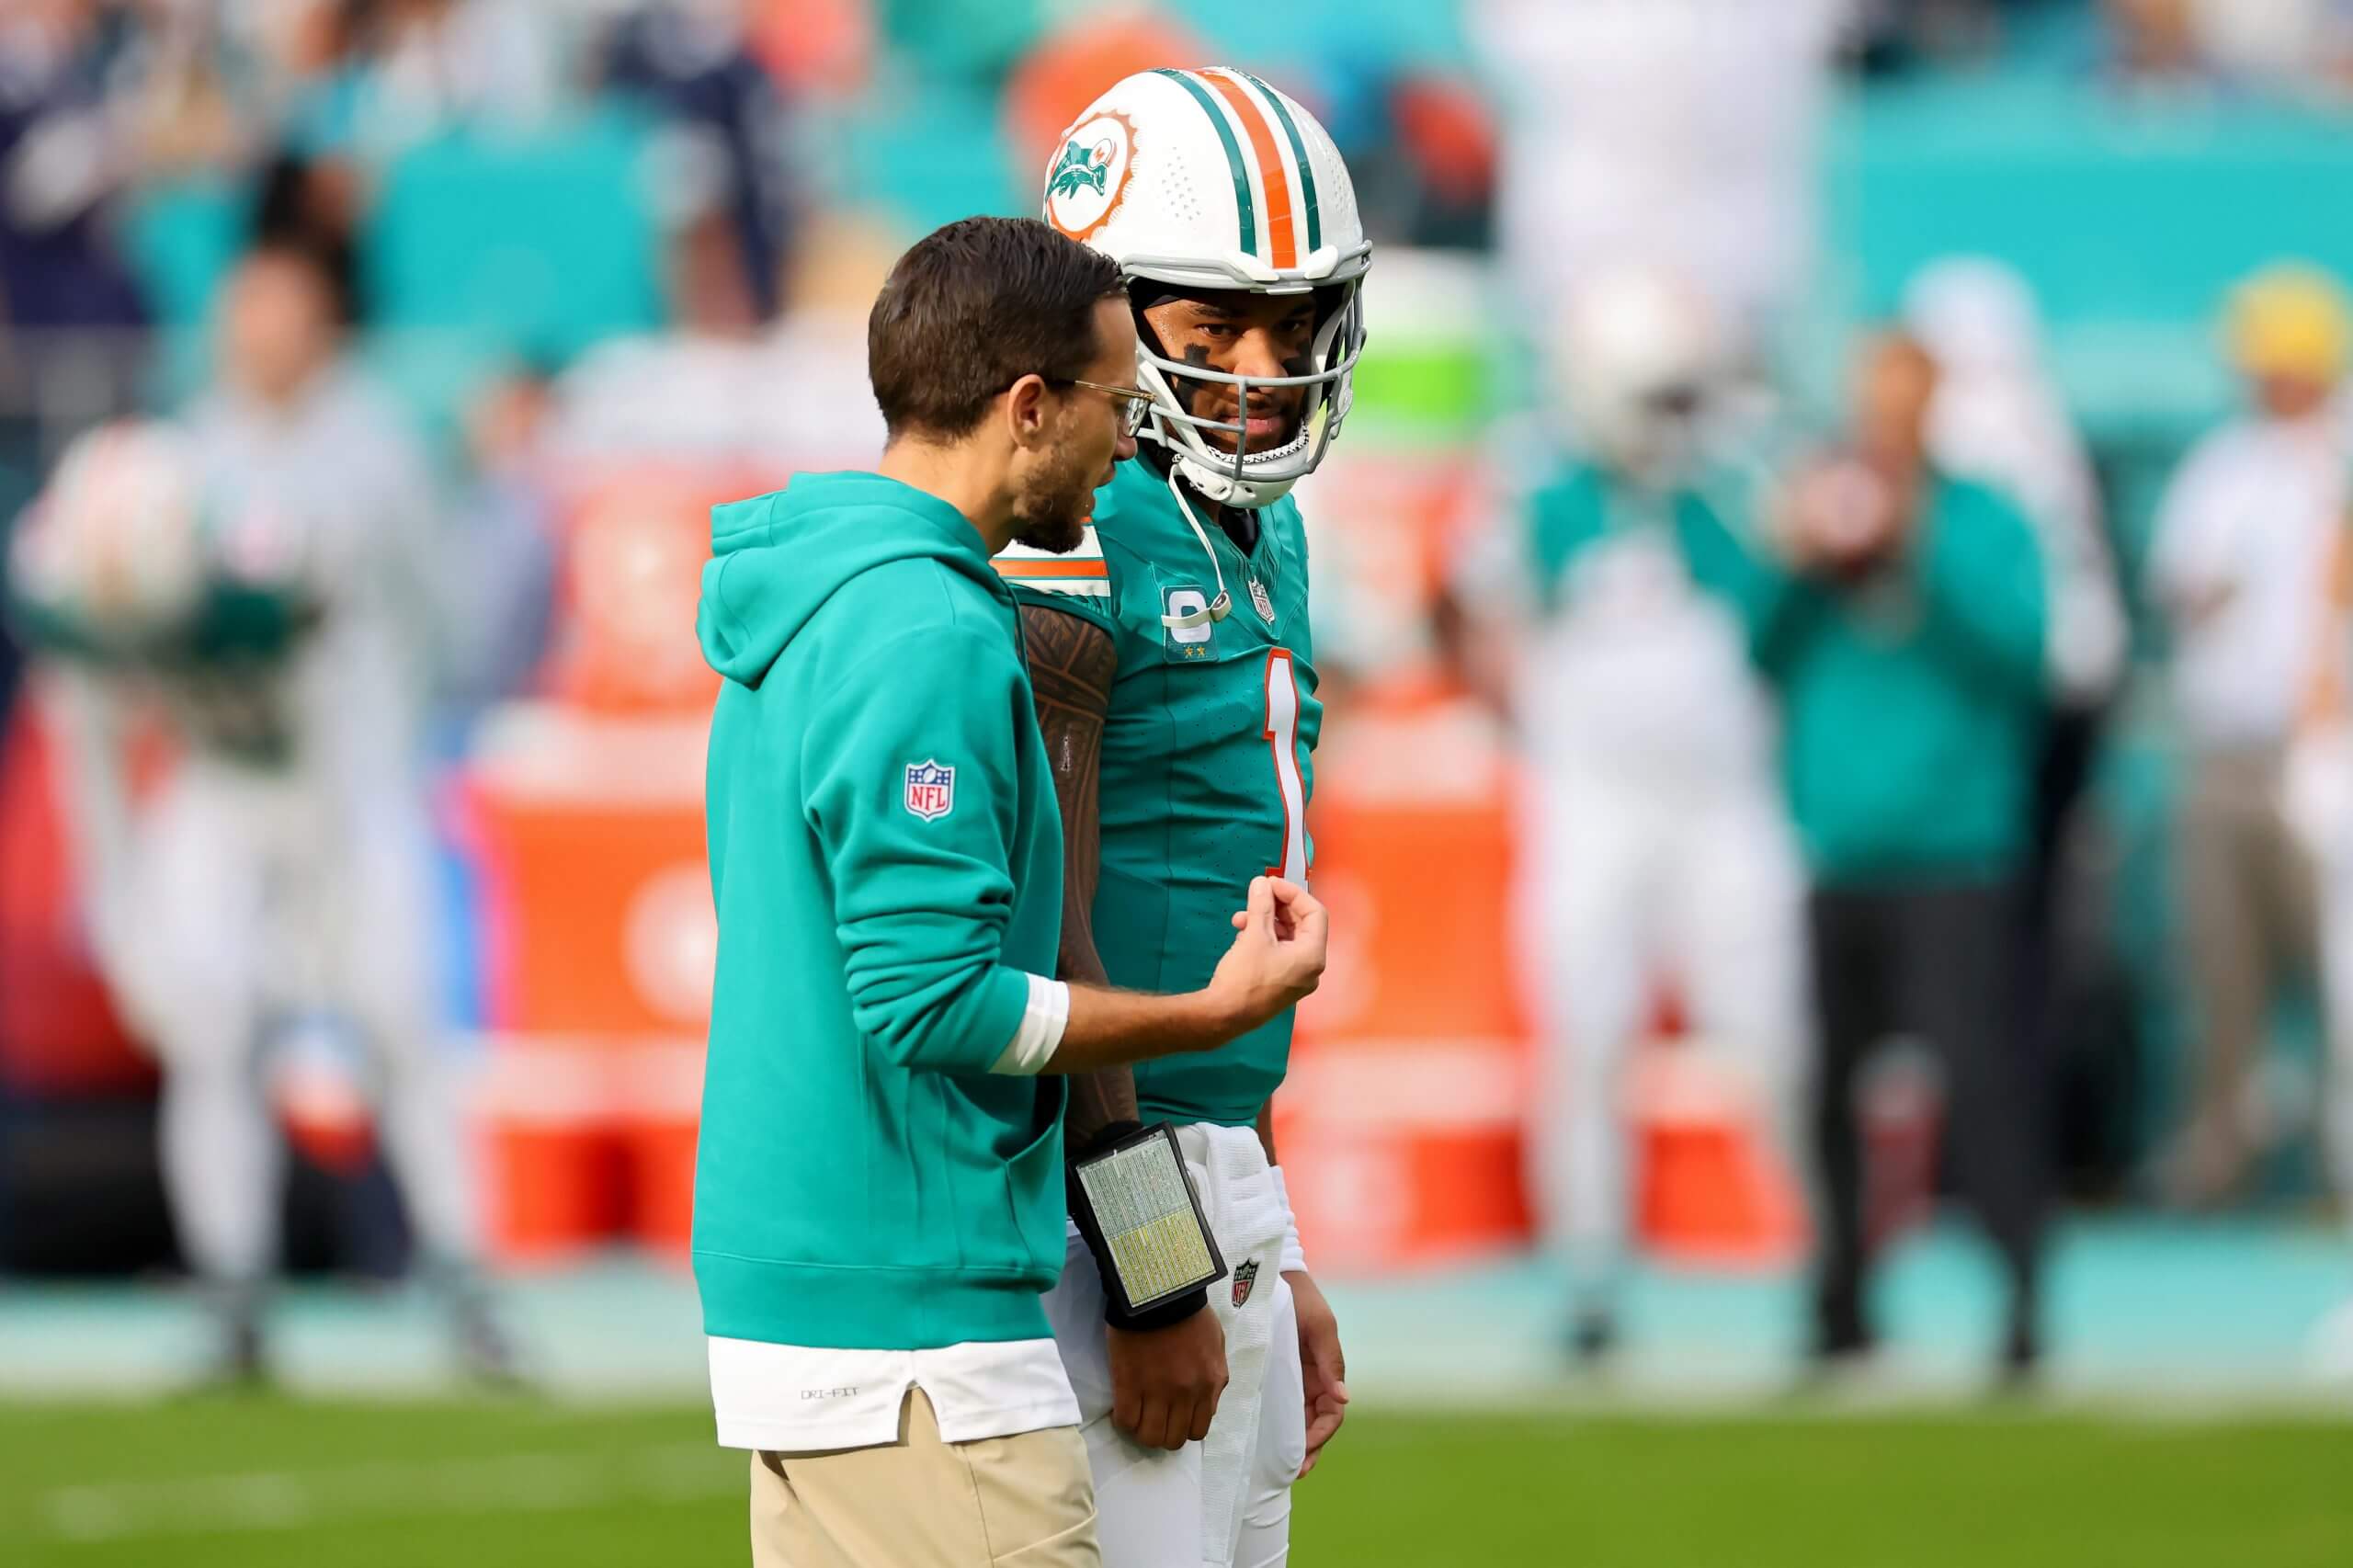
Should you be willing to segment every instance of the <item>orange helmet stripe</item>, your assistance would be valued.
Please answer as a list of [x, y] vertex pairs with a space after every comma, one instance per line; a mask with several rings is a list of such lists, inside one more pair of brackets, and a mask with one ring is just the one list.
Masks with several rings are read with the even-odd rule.
[[1290, 183], [1276, 139], [1277, 130], [1266, 111], [1232, 71], [1218, 67], [1199, 73], [1226, 101], [1245, 131], [1260, 172], [1266, 198], [1271, 266], [1288, 270], [1298, 267], [1298, 249]]

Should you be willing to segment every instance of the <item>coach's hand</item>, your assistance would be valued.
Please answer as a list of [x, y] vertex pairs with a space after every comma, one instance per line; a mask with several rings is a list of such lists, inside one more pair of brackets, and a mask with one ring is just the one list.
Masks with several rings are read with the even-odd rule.
[[1300, 1472], [1302, 1478], [1314, 1469], [1324, 1447], [1343, 1424], [1349, 1397], [1345, 1384], [1345, 1364], [1336, 1316], [1324, 1295], [1306, 1271], [1292, 1271], [1283, 1276], [1292, 1293], [1300, 1346], [1305, 1402], [1306, 1431], [1305, 1458]]
[[1326, 962], [1327, 920], [1324, 906], [1302, 887], [1280, 878], [1261, 876], [1250, 882], [1246, 907], [1232, 916], [1237, 937], [1211, 977], [1208, 991], [1228, 1012], [1237, 1033], [1259, 1027], [1314, 992]]
[[1113, 1393], [1112, 1415], [1115, 1425], [1143, 1446], [1172, 1450], [1206, 1437], [1228, 1378], [1222, 1329], [1214, 1312], [1206, 1306], [1176, 1324], [1143, 1332], [1108, 1327], [1109, 1369]]

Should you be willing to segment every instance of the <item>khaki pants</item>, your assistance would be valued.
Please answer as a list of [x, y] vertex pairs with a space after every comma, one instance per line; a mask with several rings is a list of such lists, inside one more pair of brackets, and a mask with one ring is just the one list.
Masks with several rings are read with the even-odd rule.
[[2311, 972], [2317, 944], [2313, 869], [2282, 818], [2279, 804], [2282, 756], [2276, 749], [2209, 754], [2194, 758], [2180, 824], [2179, 854], [2191, 974], [2203, 1027], [2196, 1067], [2196, 1089], [2182, 1169], [2176, 1174], [2177, 1197], [2197, 1206], [2224, 1200], [2244, 1182], [2251, 1156], [2246, 1104], [2249, 1074], [2261, 1057], [2271, 1001], [2281, 983]]
[[754, 1568], [1100, 1568], [1093, 1490], [1085, 1447], [1076, 1427], [1057, 1427], [954, 1444], [942, 1442], [929, 1399], [916, 1389], [903, 1403], [898, 1440], [886, 1446], [803, 1453], [756, 1452], [751, 1462], [750, 1526]]

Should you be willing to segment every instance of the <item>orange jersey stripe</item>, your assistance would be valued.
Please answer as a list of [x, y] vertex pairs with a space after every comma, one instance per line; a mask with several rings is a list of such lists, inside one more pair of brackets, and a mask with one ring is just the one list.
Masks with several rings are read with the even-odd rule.
[[1001, 575], [1023, 578], [1108, 578], [1108, 563], [1102, 561], [1077, 561], [1018, 559], [1010, 561], [998, 561], [994, 563]]
[[1261, 172], [1266, 194], [1272, 266], [1290, 269], [1299, 265], [1289, 181], [1275, 138], [1275, 130], [1247, 90], [1229, 74], [1220, 69], [1199, 73], [1232, 107], [1245, 131]]

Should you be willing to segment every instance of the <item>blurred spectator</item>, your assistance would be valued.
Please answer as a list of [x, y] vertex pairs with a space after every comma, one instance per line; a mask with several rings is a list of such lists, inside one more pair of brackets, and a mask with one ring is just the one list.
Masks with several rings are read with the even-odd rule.
[[0, 464], [31, 466], [45, 428], [74, 428], [128, 407], [142, 347], [138, 332], [147, 316], [131, 277], [114, 248], [108, 224], [112, 199], [138, 167], [124, 98], [138, 40], [126, 17], [103, 11], [96, 0], [28, 0], [0, 16], [0, 305], [8, 331], [0, 344], [0, 416], [8, 422]]
[[0, 298], [13, 327], [22, 330], [135, 325], [143, 318], [132, 282], [108, 245], [103, 205], [132, 170], [119, 132], [118, 91], [135, 37], [118, 18], [104, 17], [95, 0], [32, 0], [0, 22]]
[[375, 176], [399, 154], [420, 142], [460, 126], [516, 129], [540, 126], [558, 107], [563, 85], [556, 9], [527, 0], [281, 0], [268, 6], [232, 9], [227, 19], [255, 66], [248, 97], [267, 119], [268, 142], [254, 225], [260, 240], [304, 249], [329, 265], [346, 320], [355, 320], [358, 299], [353, 246]]
[[1801, 871], [1775, 770], [1769, 702], [1751, 662], [1737, 595], [1745, 573], [1723, 516], [1702, 486], [1710, 405], [1727, 370], [1724, 346], [1705, 301], [1670, 276], [1637, 269], [1598, 276], [1571, 301], [1554, 357], [1568, 456], [1541, 471], [1505, 538], [1456, 585], [1459, 604], [1520, 611], [1511, 705], [1531, 778], [1525, 908], [1538, 934], [1531, 954], [1543, 1001], [1545, 1089], [1529, 1119], [1534, 1189], [1548, 1238], [1568, 1266], [1573, 1291], [1570, 1344], [1582, 1358], [1596, 1358], [1613, 1345], [1632, 1190], [1621, 1077], [1654, 1024], [1662, 986], [1673, 983], [1694, 1033], [1738, 1059], [1786, 1155], [1797, 1158], [1790, 1113], [1806, 1031]]
[[2341, 0], [2194, 0], [2194, 22], [2200, 51], [2220, 74], [2254, 85], [2303, 93], [2341, 92], [2353, 84], [2353, 6]]
[[1399, 215], [1367, 211], [1369, 233], [1377, 222], [1409, 244], [1486, 250], [1492, 247], [1493, 208], [1498, 161], [1498, 131], [1481, 96], [1461, 81], [1424, 72], [1406, 72], [1389, 84], [1388, 108], [1395, 129], [1396, 156], [1409, 177], [1402, 183], [1409, 206]]
[[1816, 1007], [1823, 1037], [1813, 1115], [1823, 1194], [1814, 1351], [1826, 1359], [1865, 1352], [1875, 1340], [1867, 1305], [1863, 1159], [1855, 1092], [1866, 1058], [1892, 1035], [1919, 1035], [1941, 1056], [1958, 1182], [2001, 1254], [2011, 1293], [2002, 1363], [2009, 1374], [2027, 1372], [2040, 1354], [2037, 1297], [2044, 1210], [2043, 1074], [2034, 1036], [2019, 1020], [2019, 881], [2029, 853], [2030, 794], [2048, 691], [2044, 568], [2031, 529], [1996, 493], [1938, 472], [1928, 452], [1928, 421], [1938, 381], [1935, 362], [1915, 340], [1890, 334], [1871, 341], [1858, 366], [1852, 450], [1794, 479], [1778, 527], [1779, 561], [1766, 562], [1753, 598], [1760, 659], [1783, 697], [1790, 801], [1815, 886], [1809, 907]]
[[1578, 278], [1625, 262], [1668, 266], [1697, 282], [1747, 349], [1807, 282], [1815, 245], [1817, 138], [1832, 82], [1833, 55], [1849, 0], [1475, 0], [1467, 19], [1505, 96], [1505, 136], [1498, 204], [1498, 238], [1524, 304], [1539, 309], [1567, 297]]
[[2045, 361], [2040, 314], [2025, 278], [1990, 257], [1954, 257], [1923, 269], [1905, 292], [1905, 324], [1937, 360], [1939, 381], [1928, 421], [1929, 456], [1939, 471], [1996, 489], [2018, 507], [2041, 543], [2050, 596], [2046, 653], [2052, 709], [2035, 780], [2032, 846], [2020, 936], [2028, 967], [2029, 1017], [2048, 1041], [2054, 1075], [2065, 1092], [2056, 1133], [2075, 1169], [2104, 1185], [2121, 1179], [2127, 1161], [2111, 1131], [2136, 1058], [2129, 1030], [2115, 1027], [2120, 987], [2105, 914], [2092, 914], [2107, 892], [2097, 884], [2097, 822], [2077, 810], [2093, 769], [2104, 711], [2123, 674], [2131, 638], [2091, 460]]
[[687, 221], [667, 242], [665, 275], [669, 291], [670, 326], [661, 334], [613, 340], [592, 350], [563, 378], [560, 444], [584, 460], [620, 462], [646, 459], [751, 461], [760, 450], [768, 411], [765, 392], [776, 370], [764, 340], [762, 318], [734, 229], [723, 210], [712, 206]]
[[838, 100], [851, 98], [870, 85], [876, 51], [875, 20], [869, 0], [748, 0], [754, 14], [747, 22], [750, 47], [760, 62], [794, 93]]
[[534, 367], [520, 367], [497, 378], [477, 393], [466, 422], [468, 479], [458, 494], [437, 562], [438, 593], [451, 642], [440, 693], [453, 718], [463, 722], [483, 707], [523, 689], [548, 649], [553, 624], [559, 495], [552, 437], [553, 394], [550, 378]]
[[530, 0], [357, 0], [364, 62], [359, 90], [360, 140], [366, 150], [379, 157], [458, 123], [484, 121], [529, 126], [543, 120], [556, 108], [562, 80], [551, 10]]
[[793, 194], [785, 155], [790, 144], [787, 109], [769, 74], [747, 52], [741, 0], [664, 0], [624, 17], [608, 42], [603, 74], [608, 87], [646, 99], [722, 153], [722, 186], [716, 199], [731, 222], [756, 312], [763, 320], [776, 312], [786, 257], [790, 255]]
[[2353, 6], [2345, 0], [2102, 0], [2109, 26], [2114, 69], [2130, 84], [2158, 87], [2230, 87], [2273, 94], [2341, 96], [2353, 85]]
[[277, 5], [232, 8], [221, 16], [222, 51], [241, 65], [239, 99], [254, 122], [252, 237], [264, 243], [305, 248], [327, 267], [346, 322], [358, 320], [358, 290], [352, 242], [367, 196], [353, 125], [367, 6], [344, 0], [284, 0]]
[[1368, 233], [1378, 241], [1437, 248], [1488, 248], [1492, 245], [1498, 158], [1496, 125], [1483, 96], [1448, 74], [1373, 52], [1320, 61], [1312, 85], [1322, 114], [1355, 176], [1359, 210]]
[[2322, 645], [2325, 573], [2347, 509], [2347, 444], [2337, 389], [2346, 369], [2353, 321], [2336, 280], [2311, 269], [2283, 266], [2252, 278], [2234, 294], [2226, 323], [2230, 356], [2248, 387], [2250, 411], [2198, 443], [2175, 478], [2158, 516], [2150, 567], [2152, 592], [2173, 633], [2173, 681], [2188, 765], [2178, 830], [2187, 967], [2196, 989], [2200, 1068], [2192, 1116], [2168, 1176], [2176, 1199], [2197, 1207], [2226, 1201], [2246, 1178], [2256, 1119], [2248, 1092], [2277, 987], [2313, 960], [2315, 937], [2311, 865], [2279, 812], [2286, 746]]
[[2199, 28], [2197, 0], [2102, 0], [2111, 33], [2111, 68], [2125, 85], [2139, 89], [2192, 89], [2206, 86], [2215, 79]]
[[1928, 416], [1929, 456], [1939, 471], [2002, 490], [2034, 527], [2050, 565], [2052, 593], [2048, 649], [2051, 689], [2057, 704], [2073, 711], [2097, 708], [2111, 693], [2122, 671], [2128, 633], [2090, 457], [2044, 361], [2043, 332], [2033, 294], [2017, 271], [1991, 258], [1964, 257], [1935, 264], [1914, 279], [1905, 298], [1905, 325], [1938, 362], [1937, 392]]

